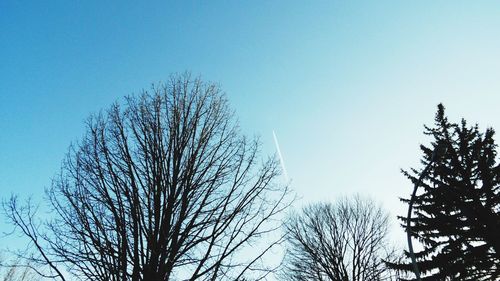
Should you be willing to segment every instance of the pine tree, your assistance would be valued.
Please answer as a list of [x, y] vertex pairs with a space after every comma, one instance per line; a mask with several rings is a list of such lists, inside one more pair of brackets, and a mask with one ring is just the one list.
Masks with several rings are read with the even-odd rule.
[[[463, 118], [460, 124], [449, 122], [444, 113], [444, 106], [439, 103], [434, 128], [425, 126], [425, 133], [434, 139], [430, 148], [421, 144], [423, 155], [422, 163], [426, 166], [430, 163], [434, 149], [439, 145], [447, 149], [430, 167], [428, 176], [424, 177], [415, 198], [411, 230], [413, 239], [419, 241], [424, 249], [415, 253], [422, 280], [500, 280], [500, 165], [496, 162], [497, 148], [493, 138], [494, 130], [490, 128], [481, 134], [477, 125], [469, 127]], [[390, 266], [408, 272], [412, 272], [412, 265], [408, 260]], [[421, 174], [417, 169], [402, 172], [415, 184]], [[400, 215], [402, 226], [406, 228], [407, 218]], [[410, 199], [401, 199], [405, 203], [409, 203]]]

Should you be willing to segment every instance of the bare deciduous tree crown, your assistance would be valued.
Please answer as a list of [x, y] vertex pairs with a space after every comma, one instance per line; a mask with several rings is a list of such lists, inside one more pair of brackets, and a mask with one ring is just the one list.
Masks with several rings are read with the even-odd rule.
[[210, 280], [240, 279], [248, 273], [256, 273], [256, 279], [264, 276], [271, 270], [261, 262], [262, 256], [279, 241], [273, 241], [252, 257], [242, 257], [239, 253], [245, 246], [280, 226], [272, 221], [287, 205], [287, 187], [277, 183], [276, 179], [280, 172], [275, 157], [261, 162], [258, 141], [248, 139], [241, 135], [235, 118], [218, 86], [193, 79], [188, 75], [172, 76], [170, 81], [136, 97], [128, 97], [124, 106], [115, 104], [107, 111], [92, 116], [87, 123], [87, 133], [81, 142], [72, 146], [60, 173], [47, 193], [55, 218], [41, 228], [35, 227], [33, 214], [19, 207], [15, 196], [3, 206], [11, 220], [36, 246], [37, 251], [26, 258], [46, 266], [46, 274], [65, 279], [61, 266], [79, 278], [89, 280], [169, 280], [178, 278]]
[[312, 280], [316, 281], [327, 280], [357, 281], [376, 280], [390, 280], [394, 278], [393, 273], [389, 271], [385, 265], [384, 260], [394, 258], [394, 254], [387, 243], [388, 221], [388, 215], [379, 207], [369, 200], [357, 196], [349, 199], [344, 198], [334, 203], [317, 203], [304, 207], [301, 212], [291, 215], [285, 225], [286, 239], [286, 255], [283, 262], [284, 266], [281, 272], [282, 280], [295, 280], [299, 281]]

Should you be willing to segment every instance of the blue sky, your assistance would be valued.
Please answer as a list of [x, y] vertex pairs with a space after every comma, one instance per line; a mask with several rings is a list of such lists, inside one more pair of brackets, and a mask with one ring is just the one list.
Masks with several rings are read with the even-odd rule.
[[[409, 195], [412, 186], [399, 172], [400, 168], [419, 167], [419, 144], [428, 141], [422, 134], [423, 124], [431, 124], [437, 103], [444, 102], [452, 121], [463, 117], [484, 127], [500, 128], [498, 111], [500, 83], [500, 3], [495, 1], [180, 1], [141, 1], [23, 1], [2, 0], [0, 6], [0, 195], [4, 198], [13, 192], [40, 197], [59, 167], [70, 143], [78, 140], [84, 132], [84, 121], [89, 114], [108, 107], [111, 103], [167, 78], [171, 73], [188, 71], [220, 84], [227, 94], [245, 132], [261, 137], [264, 153], [275, 153], [272, 132], [276, 131], [293, 187], [302, 199], [296, 205], [319, 200], [332, 200], [338, 196], [359, 193], [374, 197], [394, 216], [405, 212], [397, 197]], [[393, 235], [398, 241], [404, 234], [394, 223]]]

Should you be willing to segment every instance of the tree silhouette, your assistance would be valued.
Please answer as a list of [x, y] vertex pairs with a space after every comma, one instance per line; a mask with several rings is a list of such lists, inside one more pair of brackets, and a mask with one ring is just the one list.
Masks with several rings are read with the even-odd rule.
[[[0, 281], [37, 281], [41, 280], [40, 276], [36, 274], [36, 272], [30, 264], [22, 267], [14, 265], [12, 265], [1, 256], [0, 257]], [[14, 264], [17, 262], [13, 262]]]
[[[494, 130], [490, 128], [481, 134], [477, 125], [469, 127], [464, 119], [458, 124], [449, 122], [445, 115], [444, 108], [440, 103], [435, 119], [435, 128], [425, 127], [425, 134], [433, 138], [432, 147], [420, 146], [423, 153], [422, 164], [427, 165], [431, 159], [434, 148], [439, 145], [447, 149], [430, 167], [429, 174], [421, 183], [422, 191], [416, 195], [414, 203], [415, 214], [411, 221], [412, 236], [422, 243], [423, 249], [415, 254], [419, 269], [424, 275], [421, 280], [496, 280], [500, 275], [500, 187], [500, 166], [496, 163], [497, 147], [493, 139]], [[403, 172], [413, 183], [417, 182], [420, 172], [415, 169]], [[412, 272], [411, 262], [391, 264], [392, 267]], [[402, 216], [398, 218], [406, 225], [407, 218]], [[401, 199], [408, 204], [408, 199]]]
[[393, 273], [389, 271], [385, 265], [384, 260], [394, 260], [394, 256], [387, 243], [388, 215], [384, 212], [371, 201], [357, 196], [351, 199], [345, 198], [334, 203], [317, 203], [304, 207], [301, 213], [292, 215], [285, 224], [286, 240], [286, 252], [280, 276], [283, 280], [303, 281], [312, 280], [318, 281], [327, 280], [358, 281], [381, 280], [391, 280]]
[[60, 174], [56, 177], [47, 193], [54, 218], [42, 224], [36, 220], [36, 213], [32, 204], [24, 205], [15, 197], [4, 203], [5, 212], [19, 231], [29, 238], [33, 251], [21, 256], [38, 265], [42, 275], [68, 280], [66, 272], [70, 272], [73, 278], [92, 280], [238, 280], [248, 277], [259, 279], [267, 275], [273, 268], [263, 262], [263, 256], [281, 240], [276, 235], [264, 245], [258, 241], [280, 227], [277, 216], [289, 204], [287, 187], [275, 180], [280, 173], [276, 159], [261, 160], [258, 140], [250, 140], [241, 135], [235, 118], [218, 86], [193, 79], [187, 74], [173, 77], [169, 82], [139, 96], [126, 98], [125, 107], [116, 104], [106, 111], [91, 116], [87, 123], [87, 132], [82, 141], [71, 147]]

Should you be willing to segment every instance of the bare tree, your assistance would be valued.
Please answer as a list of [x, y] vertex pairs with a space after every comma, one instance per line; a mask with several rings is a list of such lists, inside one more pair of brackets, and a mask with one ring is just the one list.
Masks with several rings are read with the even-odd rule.
[[[67, 271], [74, 278], [85, 280], [240, 280], [251, 275], [252, 279], [263, 279], [273, 269], [262, 260], [266, 253], [282, 239], [272, 232], [280, 227], [279, 215], [289, 203], [287, 187], [276, 180], [280, 172], [275, 157], [264, 160], [259, 156], [259, 142], [243, 136], [223, 94], [217, 85], [205, 83], [186, 74], [172, 77], [169, 83], [157, 86], [137, 97], [129, 97], [123, 106], [115, 104], [108, 111], [93, 115], [87, 122], [87, 132], [82, 141], [71, 147], [61, 171], [47, 193], [54, 218], [42, 224], [36, 222], [34, 208], [19, 203], [15, 197], [4, 203], [5, 212], [16, 227], [29, 238], [35, 252], [22, 256], [39, 265], [40, 274], [68, 281]], [[261, 238], [270, 234], [274, 237], [263, 246]]]
[[389, 280], [394, 277], [387, 269], [384, 263], [384, 259], [393, 259], [393, 251], [389, 249], [387, 242], [388, 222], [388, 215], [371, 201], [357, 196], [350, 199], [345, 198], [333, 203], [317, 203], [304, 207], [301, 213], [292, 215], [285, 224], [286, 238], [286, 253], [283, 262], [283, 268], [280, 273], [283, 280], [325, 280], [354, 281]]
[[11, 264], [16, 264], [16, 262], [11, 263], [6, 261], [1, 255], [0, 258], [0, 281], [37, 281], [41, 279], [31, 267], [30, 265], [24, 267], [13, 265]]

